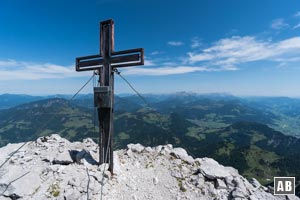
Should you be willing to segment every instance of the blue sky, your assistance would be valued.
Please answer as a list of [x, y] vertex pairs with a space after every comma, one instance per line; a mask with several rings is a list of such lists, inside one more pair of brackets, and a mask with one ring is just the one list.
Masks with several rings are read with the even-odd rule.
[[[142, 93], [167, 93], [181, 91], [189, 91], [201, 93], [226, 92], [236, 95], [293, 96], [300, 97], [300, 0], [247, 0], [243, 1], [237, 0], [188, 0], [184, 1], [168, 0], [163, 1], [155, 0], [140, 1], [134, 0], [81, 0], [46, 0], [42, 1], [34, 0], [13, 0], [1, 2], [0, 11], [0, 93], [19, 93], [36, 95], [51, 94], [71, 94], [76, 92], [92, 74], [92, 72], [75, 72], [74, 62], [76, 57], [95, 54], [99, 52], [99, 22], [111, 18], [115, 20], [115, 51], [143, 47], [145, 51], [146, 60], [145, 66], [141, 66], [119, 69], [125, 77]], [[115, 84], [116, 93], [127, 93], [132, 91], [120, 78], [116, 77]], [[82, 92], [87, 93], [92, 92], [92, 83]]]

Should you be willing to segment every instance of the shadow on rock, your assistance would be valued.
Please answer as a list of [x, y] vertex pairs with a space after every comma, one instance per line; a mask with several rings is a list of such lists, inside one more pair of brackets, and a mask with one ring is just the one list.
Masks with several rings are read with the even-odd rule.
[[81, 161], [82, 159], [87, 160], [85, 161], [92, 165], [97, 165], [98, 163], [92, 156], [89, 151], [88, 151], [84, 149], [80, 151], [74, 150], [69, 150], [69, 154], [70, 154], [72, 160], [77, 163], [79, 164], [83, 163]]

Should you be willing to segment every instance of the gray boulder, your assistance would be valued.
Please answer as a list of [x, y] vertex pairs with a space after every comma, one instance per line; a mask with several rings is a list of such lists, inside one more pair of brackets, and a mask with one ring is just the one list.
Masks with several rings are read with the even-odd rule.
[[171, 150], [170, 155], [176, 157], [174, 158], [178, 158], [190, 164], [191, 164], [195, 161], [194, 160], [191, 156], [190, 157], [187, 153], [185, 149], [181, 148], [175, 148]]
[[198, 158], [197, 160], [200, 164], [200, 170], [203, 175], [208, 178], [213, 180], [216, 179], [223, 179], [230, 176], [239, 176], [238, 171], [235, 169], [231, 167], [225, 167], [222, 165], [221, 165], [216, 161], [210, 158]]
[[129, 144], [127, 145], [128, 149], [131, 149], [132, 151], [133, 152], [140, 153], [146, 148], [144, 146], [138, 143], [139, 144]]

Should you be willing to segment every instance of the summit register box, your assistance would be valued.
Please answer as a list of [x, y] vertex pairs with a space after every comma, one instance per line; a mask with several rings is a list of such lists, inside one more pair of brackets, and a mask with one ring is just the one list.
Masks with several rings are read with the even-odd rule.
[[112, 106], [112, 98], [111, 100], [112, 91], [110, 86], [102, 86], [98, 87], [94, 87], [94, 106], [98, 108], [111, 108]]

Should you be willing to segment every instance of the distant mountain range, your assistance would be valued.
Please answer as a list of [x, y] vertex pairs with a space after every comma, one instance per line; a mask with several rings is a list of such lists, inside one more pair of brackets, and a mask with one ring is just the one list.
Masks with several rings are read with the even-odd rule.
[[[211, 157], [223, 164], [234, 166], [246, 177], [255, 177], [265, 184], [272, 182], [273, 176], [297, 176], [296, 180], [300, 180], [300, 141], [299, 137], [300, 133], [300, 99], [296, 99], [281, 97], [251, 97], [243, 98], [225, 94], [213, 94], [203, 95], [183, 92], [169, 95], [158, 95], [152, 94], [144, 95], [149, 105], [144, 105], [143, 101], [134, 95], [115, 96], [115, 125], [114, 142], [115, 148], [123, 148], [129, 143], [140, 143], [146, 146], [153, 146], [171, 143], [175, 146], [181, 146], [187, 149], [192, 156], [199, 157]], [[0, 95], [0, 145], [0, 147], [10, 142], [16, 142], [33, 140], [39, 136], [57, 133], [70, 140], [79, 140], [88, 137], [98, 140], [97, 121], [97, 115], [93, 105], [93, 94], [80, 96], [72, 101], [68, 100], [70, 96], [61, 95], [65, 98], [36, 97], [23, 95]]]
[[[42, 96], [34, 96], [23, 94], [9, 94], [5, 93], [7, 94], [1, 94], [0, 97], [0, 110], [7, 109], [12, 107], [17, 106], [22, 104], [31, 102], [45, 99], [58, 98], [70, 99], [73, 96], [71, 95], [64, 95], [58, 94], [54, 95]], [[77, 98], [92, 98], [92, 94], [79, 94]]]

